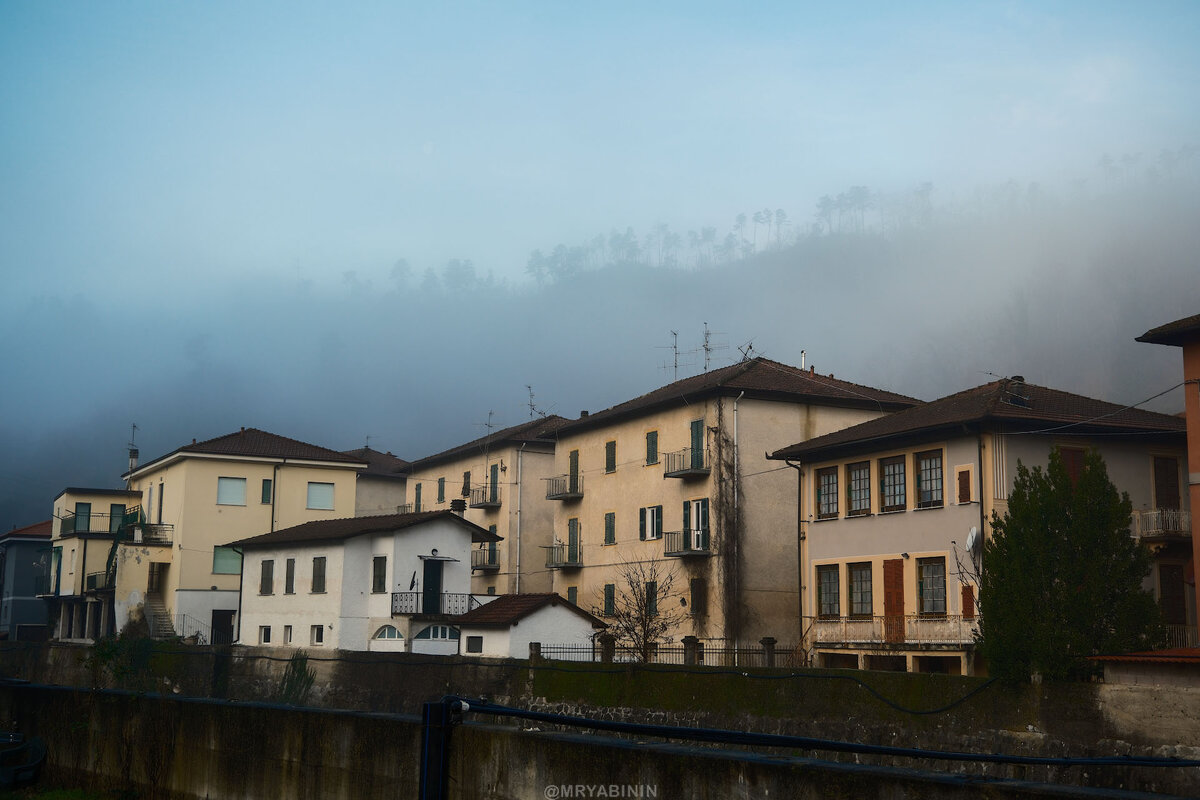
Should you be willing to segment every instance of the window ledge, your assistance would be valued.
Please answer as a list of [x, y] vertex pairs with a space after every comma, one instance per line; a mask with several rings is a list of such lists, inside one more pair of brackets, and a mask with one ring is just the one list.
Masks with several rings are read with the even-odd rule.
[[913, 509], [916, 511], [926, 511], [942, 509], [946, 506], [943, 504], [939, 504], [937, 505], [919, 506]]
[[878, 513], [879, 515], [892, 514], [897, 514], [906, 512], [908, 510], [906, 506], [905, 508], [892, 509], [888, 510], [882, 510]]
[[846, 513], [846, 519], [867, 518], [874, 515], [870, 512], [860, 512], [856, 513]]

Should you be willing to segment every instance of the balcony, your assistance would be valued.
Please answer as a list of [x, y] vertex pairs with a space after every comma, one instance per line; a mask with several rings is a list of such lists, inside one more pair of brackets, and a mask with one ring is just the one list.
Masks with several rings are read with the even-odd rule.
[[708, 556], [712, 554], [708, 529], [695, 529], [697, 530], [673, 531], [664, 533], [664, 557], [679, 557]]
[[543, 547], [547, 550], [546, 566], [549, 569], [575, 569], [583, 567], [581, 538], [578, 534], [574, 534], [569, 537], [569, 542], [556, 542], [552, 545]]
[[480, 549], [471, 550], [471, 569], [485, 571], [497, 571], [499, 567], [498, 549], [493, 542], [487, 547]]
[[430, 615], [459, 616], [483, 604], [471, 594], [452, 593], [398, 592], [392, 594], [391, 612], [393, 616], [402, 615]]
[[1132, 511], [1131, 531], [1133, 536], [1151, 545], [1158, 544], [1164, 545], [1172, 541], [1179, 541], [1191, 538], [1191, 516], [1189, 510], [1157, 508]]
[[686, 448], [682, 450], [664, 454], [664, 478], [690, 479], [709, 476], [711, 470], [707, 450], [700, 448]]
[[582, 474], [567, 474], [547, 479], [547, 488], [546, 499], [568, 501], [582, 499], [584, 491], [584, 483]]
[[173, 544], [173, 525], [161, 523], [153, 524], [141, 523], [132, 527], [127, 537], [123, 538], [123, 543], [169, 546]]
[[85, 587], [86, 591], [100, 591], [112, 588], [108, 572], [96, 572], [85, 575]]
[[124, 524], [125, 516], [112, 515], [101, 513], [94, 513], [78, 515], [72, 512], [65, 515], [60, 519], [59, 534], [63, 536], [83, 534], [115, 534]]
[[487, 509], [496, 509], [501, 507], [501, 498], [500, 487], [492, 485], [470, 489], [469, 504], [470, 508]]
[[806, 617], [816, 645], [844, 647], [924, 647], [934, 649], [958, 649], [974, 643], [979, 621], [978, 617], [964, 617], [960, 615], [925, 616], [921, 615], [819, 618]]
[[402, 504], [397, 506], [396, 514], [407, 514], [414, 513], [414, 506], [411, 502], [406, 504]]

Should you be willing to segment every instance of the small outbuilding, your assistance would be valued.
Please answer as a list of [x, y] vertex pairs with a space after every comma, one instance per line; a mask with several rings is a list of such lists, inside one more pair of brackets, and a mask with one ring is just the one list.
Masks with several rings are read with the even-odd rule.
[[566, 600], [556, 593], [503, 594], [491, 602], [473, 609], [455, 620], [460, 632], [459, 651], [462, 655], [502, 658], [528, 658], [530, 642], [590, 646], [595, 636], [607, 627], [603, 621]]

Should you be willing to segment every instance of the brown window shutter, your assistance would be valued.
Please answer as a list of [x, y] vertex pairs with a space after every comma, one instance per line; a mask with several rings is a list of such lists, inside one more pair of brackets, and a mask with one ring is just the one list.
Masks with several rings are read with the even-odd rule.
[[971, 472], [965, 469], [958, 472], [958, 504], [965, 504], [971, 502]]
[[973, 619], [975, 616], [975, 608], [974, 585], [965, 584], [961, 586], [962, 592], [962, 615], [964, 619]]

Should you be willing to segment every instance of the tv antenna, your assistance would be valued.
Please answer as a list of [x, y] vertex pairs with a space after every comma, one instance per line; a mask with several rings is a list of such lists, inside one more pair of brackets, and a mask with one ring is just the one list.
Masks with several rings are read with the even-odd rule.
[[[673, 354], [673, 360], [672, 364], [661, 364], [660, 368], [664, 370], [669, 369], [673, 369], [673, 381], [678, 381], [678, 372], [680, 365], [680, 351], [678, 345], [678, 332], [672, 329], [670, 333], [672, 337], [672, 345], [659, 347], [659, 349], [671, 349]], [[696, 351], [685, 351], [683, 355], [688, 355]], [[691, 366], [685, 362], [684, 367]]]
[[704, 322], [703, 347], [705, 358], [704, 371], [708, 373], [710, 366], [711, 356], [714, 351], [719, 350], [727, 350], [729, 345], [713, 345], [711, 342], [711, 337], [713, 333], [709, 330], [707, 322]]
[[755, 350], [752, 339], [737, 348], [741, 354], [743, 362], [755, 358]]

